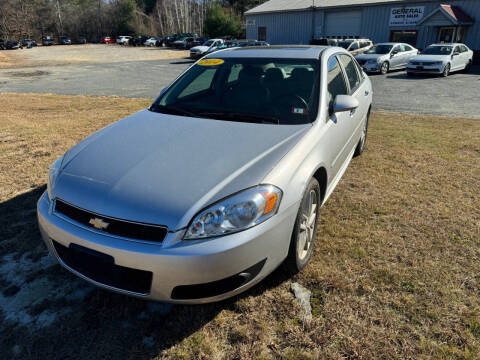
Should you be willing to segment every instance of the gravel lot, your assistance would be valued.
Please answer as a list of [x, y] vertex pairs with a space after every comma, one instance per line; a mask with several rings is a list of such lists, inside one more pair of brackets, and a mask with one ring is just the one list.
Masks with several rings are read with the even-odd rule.
[[[88, 45], [81, 46], [41, 48], [12, 52], [17, 64], [0, 70], [0, 92], [39, 93], [49, 93], [71, 95], [84, 95], [105, 96], [114, 95], [137, 98], [155, 98], [161, 89], [167, 85], [189, 66], [193, 63], [186, 58], [187, 52], [154, 48], [128, 48], [109, 45]], [[390, 73], [386, 76], [371, 75], [375, 90], [374, 109], [423, 114], [472, 117], [479, 117], [478, 92], [480, 77], [480, 67], [476, 67], [468, 74], [456, 73], [447, 78], [430, 76], [408, 77], [404, 71]]]

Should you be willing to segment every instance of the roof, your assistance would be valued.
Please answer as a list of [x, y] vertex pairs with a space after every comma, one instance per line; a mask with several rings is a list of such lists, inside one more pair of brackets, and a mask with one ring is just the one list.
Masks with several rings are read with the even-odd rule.
[[446, 17], [446, 19], [454, 25], [470, 25], [474, 23], [474, 19], [467, 14], [458, 6], [454, 6], [447, 4], [440, 4], [440, 6], [434, 10], [429, 14], [422, 19], [419, 23], [419, 25], [426, 23], [428, 24], [428, 20], [436, 14], [440, 12], [442, 14]]
[[310, 9], [314, 6], [319, 9], [332, 7], [353, 6], [360, 6], [376, 4], [385, 4], [403, 2], [407, 2], [407, 0], [270, 0], [246, 12], [245, 15], [252, 15], [262, 13], [292, 11], [306, 10]]
[[321, 52], [329, 47], [325, 46], [305, 46], [300, 45], [296, 46], [280, 46], [258, 47], [232, 48], [218, 51], [211, 54], [205, 58], [247, 58], [251, 57], [262, 58], [277, 58], [300, 59], [319, 59]]

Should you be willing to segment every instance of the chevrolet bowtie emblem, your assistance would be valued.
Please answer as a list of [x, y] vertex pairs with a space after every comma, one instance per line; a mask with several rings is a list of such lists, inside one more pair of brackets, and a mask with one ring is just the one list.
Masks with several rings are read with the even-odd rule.
[[90, 218], [89, 224], [90, 224], [95, 228], [101, 230], [105, 230], [110, 224], [99, 218], [92, 218], [91, 220]]

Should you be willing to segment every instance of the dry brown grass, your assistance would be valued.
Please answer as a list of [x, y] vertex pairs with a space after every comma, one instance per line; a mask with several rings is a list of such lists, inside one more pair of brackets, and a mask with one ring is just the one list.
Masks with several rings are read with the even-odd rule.
[[[145, 310], [145, 302], [98, 290], [90, 297], [73, 305], [74, 315], [37, 333], [18, 326], [0, 324], [0, 354], [10, 358], [13, 344], [21, 342], [23, 351], [31, 357], [106, 358], [222, 359], [226, 358], [337, 359], [476, 359], [480, 357], [480, 132], [480, 121], [384, 113], [373, 113], [366, 152], [352, 163], [337, 189], [322, 210], [316, 249], [311, 264], [293, 279], [287, 279], [280, 270], [243, 296], [218, 304], [199, 306], [175, 306], [169, 315], [138, 320], [138, 313]], [[3, 110], [0, 114], [0, 222], [1, 229], [0, 253], [25, 251], [23, 243], [26, 238], [44, 253], [44, 249], [34, 229], [34, 203], [27, 209], [13, 206], [20, 193], [31, 192], [44, 184], [48, 164], [75, 143], [100, 127], [146, 106], [150, 102], [143, 100], [36, 95], [0, 94]], [[291, 281], [298, 281], [313, 291], [313, 320], [305, 321], [289, 290]], [[28, 211], [23, 227], [15, 224], [16, 215]], [[147, 346], [141, 339], [146, 336], [154, 339], [153, 347]], [[61, 270], [57, 269], [50, 279], [59, 279]], [[43, 306], [54, 308], [60, 305], [47, 303]]]

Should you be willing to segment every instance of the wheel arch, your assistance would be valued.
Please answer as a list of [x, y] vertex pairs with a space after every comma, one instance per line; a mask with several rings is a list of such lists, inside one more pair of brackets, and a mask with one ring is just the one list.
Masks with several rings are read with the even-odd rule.
[[313, 175], [313, 179], [314, 177], [318, 182], [320, 186], [321, 196], [321, 202], [322, 204], [325, 198], [327, 185], [328, 179], [328, 175], [326, 170], [324, 166], [320, 166], [315, 172]]

